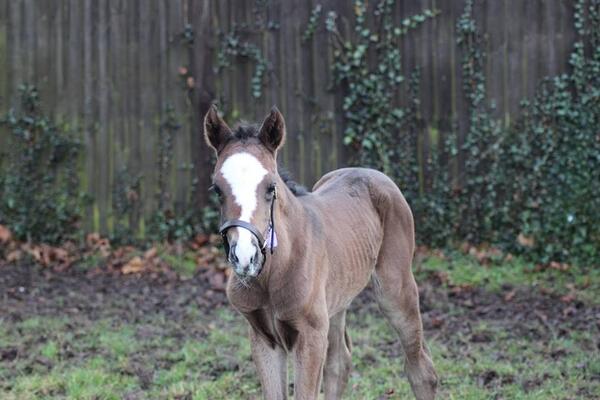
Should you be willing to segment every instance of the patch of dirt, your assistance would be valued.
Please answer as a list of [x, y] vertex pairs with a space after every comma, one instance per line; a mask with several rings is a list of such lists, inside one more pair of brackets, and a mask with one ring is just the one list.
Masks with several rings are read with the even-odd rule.
[[74, 270], [69, 270], [58, 273], [32, 266], [3, 266], [0, 270], [0, 307], [3, 317], [9, 320], [18, 321], [37, 315], [64, 316], [74, 317], [83, 316], [91, 320], [95, 320], [106, 317], [117, 317], [122, 320], [132, 322], [141, 321], [145, 315], [161, 313], [176, 321], [184, 317], [187, 306], [195, 303], [199, 309], [208, 312], [226, 303], [224, 291], [214, 290], [209, 280], [211, 275], [197, 275], [190, 279], [181, 279], [176, 276], [159, 276], [154, 278], [144, 275], [101, 274], [93, 276]]
[[[489, 343], [495, 340], [494, 335], [499, 329], [508, 337], [519, 337], [531, 340], [546, 341], [567, 335], [574, 331], [594, 331], [600, 333], [600, 306], [586, 304], [580, 301], [565, 302], [563, 297], [529, 287], [507, 288], [499, 292], [490, 292], [480, 288], [448, 288], [435, 279], [419, 283], [421, 309], [424, 327], [428, 338], [434, 337], [444, 342], [467, 340], [472, 343]], [[355, 312], [377, 312], [377, 307], [373, 292], [369, 287], [353, 303], [351, 310]], [[488, 330], [482, 329], [478, 326], [484, 322], [495, 328]], [[590, 345], [590, 351], [600, 348], [600, 334], [598, 342]]]
[[[152, 336], [156, 333], [152, 326], [143, 326], [144, 316], [151, 314], [162, 313], [174, 322], [180, 322], [188, 315], [189, 305], [194, 305], [207, 314], [228, 303], [223, 290], [214, 290], [210, 274], [198, 275], [186, 280], [173, 275], [151, 278], [145, 275], [128, 276], [107, 274], [92, 276], [73, 270], [58, 273], [36, 267], [18, 266], [2, 266], [0, 270], [0, 310], [7, 321], [18, 321], [37, 315], [66, 316], [76, 319], [83, 317], [93, 320], [109, 317], [125, 322], [142, 322], [138, 330], [139, 334]], [[467, 340], [473, 343], [484, 343], [493, 342], [495, 329], [489, 332], [478, 328], [480, 322], [485, 321], [501, 328], [506, 335], [544, 341], [569, 334], [573, 330], [590, 330], [600, 331], [600, 306], [587, 305], [581, 302], [565, 302], [561, 297], [531, 288], [505, 288], [503, 292], [493, 293], [477, 288], [446, 288], [435, 279], [420, 283], [421, 306], [424, 324], [428, 338], [434, 337], [445, 342]], [[359, 313], [376, 312], [377, 306], [370, 287], [354, 301], [350, 311]], [[9, 360], [13, 355], [10, 349], [3, 349], [0, 358]], [[600, 348], [599, 341], [590, 345], [590, 351]]]
[[[468, 334], [471, 342], [489, 342], [494, 340], [493, 333], [474, 329], [477, 322], [488, 321], [496, 327], [502, 327], [505, 334], [510, 337], [521, 337], [533, 340], [548, 340], [552, 338], [565, 336], [574, 331], [600, 330], [600, 306], [587, 305], [580, 301], [566, 302], [558, 295], [544, 292], [532, 287], [506, 288], [501, 292], [489, 292], [477, 287], [464, 290], [445, 290], [427, 283], [421, 287], [421, 296], [424, 300], [424, 324], [426, 329], [438, 330], [441, 338], [453, 336], [454, 331]], [[453, 312], [458, 306], [460, 313]]]

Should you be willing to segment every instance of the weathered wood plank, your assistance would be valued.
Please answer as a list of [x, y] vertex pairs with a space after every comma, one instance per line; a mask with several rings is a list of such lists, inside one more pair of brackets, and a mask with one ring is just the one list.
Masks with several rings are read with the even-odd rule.
[[[8, 44], [7, 42], [12, 36], [10, 32], [9, 20], [10, 10], [9, 2], [0, 3], [0, 115], [4, 115], [9, 108], [10, 88], [10, 70], [11, 56], [9, 53]], [[0, 127], [0, 149], [5, 149], [7, 138], [6, 128]], [[0, 152], [0, 168], [2, 168], [3, 160], [2, 152]]]
[[[9, 89], [10, 57], [7, 42], [10, 34], [9, 21], [9, 8], [10, 10], [9, 2], [5, 2], [0, 5], [0, 82], [0, 115], [6, 111], [8, 101], [7, 101], [10, 94]], [[2, 145], [2, 135], [0, 135], [0, 145]]]

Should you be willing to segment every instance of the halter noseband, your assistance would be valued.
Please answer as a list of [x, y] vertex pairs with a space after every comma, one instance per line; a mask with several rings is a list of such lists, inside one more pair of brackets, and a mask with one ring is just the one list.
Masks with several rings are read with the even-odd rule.
[[[233, 220], [229, 220], [223, 223], [219, 229], [219, 232], [222, 236], [226, 253], [228, 254], [230, 249], [227, 237], [227, 231], [233, 227], [239, 227], [247, 230], [254, 235], [258, 242], [260, 250], [263, 256], [263, 265], [267, 257], [265, 257], [267, 244], [263, 236], [255, 226], [248, 222], [237, 219]], [[275, 233], [274, 218], [274, 204], [277, 197], [277, 193], [276, 186], [274, 186], [273, 196], [271, 200], [270, 211], [269, 233], [270, 235], [270, 253], [273, 254], [274, 250], [274, 237]]]

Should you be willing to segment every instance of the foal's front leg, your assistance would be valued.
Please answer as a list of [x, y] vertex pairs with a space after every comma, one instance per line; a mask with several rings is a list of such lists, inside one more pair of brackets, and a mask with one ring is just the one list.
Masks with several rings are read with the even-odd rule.
[[280, 346], [269, 342], [251, 327], [250, 334], [251, 347], [253, 360], [256, 366], [263, 391], [263, 395], [266, 400], [288, 399], [287, 380], [287, 355], [285, 350]]
[[301, 400], [316, 400], [319, 394], [324, 365], [326, 357], [327, 347], [328, 322], [326, 319], [322, 324], [318, 324], [316, 328], [307, 324], [299, 330], [297, 339], [294, 350], [294, 371], [295, 375], [294, 384], [294, 399]]

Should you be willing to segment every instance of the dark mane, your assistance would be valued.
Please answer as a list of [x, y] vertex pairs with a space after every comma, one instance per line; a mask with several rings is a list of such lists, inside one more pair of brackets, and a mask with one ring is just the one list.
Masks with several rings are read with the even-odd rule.
[[243, 141], [245, 141], [251, 138], [257, 138], [258, 134], [259, 127], [256, 125], [242, 122], [234, 129], [234, 138]]
[[[243, 141], [254, 138], [258, 138], [259, 129], [258, 125], [241, 122], [235, 129], [233, 135], [235, 139]], [[283, 167], [278, 167], [278, 171], [281, 178], [293, 194], [298, 197], [306, 195], [309, 193], [307, 189], [293, 180], [291, 175], [289, 171]]]
[[308, 190], [303, 186], [299, 184], [293, 180], [290, 173], [283, 167], [278, 167], [278, 171], [280, 176], [286, 185], [295, 196], [298, 197], [303, 196], [309, 194]]

